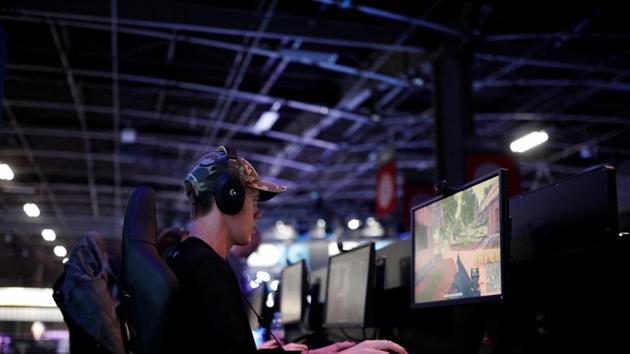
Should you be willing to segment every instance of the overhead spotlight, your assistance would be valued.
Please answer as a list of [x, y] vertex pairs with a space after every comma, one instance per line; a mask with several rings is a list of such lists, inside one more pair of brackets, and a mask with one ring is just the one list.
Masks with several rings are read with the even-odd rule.
[[325, 115], [327, 115], [329, 113], [329, 109], [327, 107], [323, 106], [319, 108], [319, 110], [320, 114]]
[[418, 77], [413, 77], [411, 81], [413, 85], [420, 87], [424, 85], [424, 80], [422, 78]]
[[580, 157], [584, 159], [589, 159], [593, 157], [593, 149], [588, 146], [583, 146], [580, 150]]
[[40, 210], [36, 204], [34, 203], [25, 203], [23, 207], [23, 211], [25, 212], [28, 217], [38, 217], [40, 214]]
[[31, 332], [35, 341], [40, 341], [46, 329], [45, 325], [40, 321], [34, 321], [31, 326]]
[[132, 128], [125, 128], [120, 131], [121, 142], [124, 144], [132, 144], [136, 142], [137, 136], [136, 130]]
[[0, 163], [0, 180], [13, 180], [14, 176], [14, 174], [12, 170], [8, 164]]
[[60, 245], [56, 245], [58, 246], [55, 246], [53, 251], [56, 256], [61, 258], [66, 256], [67, 255], [67, 251], [65, 247]]
[[279, 114], [275, 111], [266, 111], [262, 113], [258, 120], [255, 124], [253, 128], [254, 132], [261, 133], [270, 130], [279, 118]]
[[43, 231], [42, 229], [41, 235], [45, 241], [46, 241], [50, 242], [55, 240], [56, 239], [56, 235], [53, 229], [45, 229]]
[[347, 225], [350, 230], [355, 230], [359, 228], [360, 224], [360, 220], [353, 218], [347, 222]]
[[546, 132], [541, 130], [542, 131], [535, 131], [528, 134], [512, 142], [510, 146], [511, 151], [518, 153], [522, 153], [531, 149], [547, 141], [549, 137]]

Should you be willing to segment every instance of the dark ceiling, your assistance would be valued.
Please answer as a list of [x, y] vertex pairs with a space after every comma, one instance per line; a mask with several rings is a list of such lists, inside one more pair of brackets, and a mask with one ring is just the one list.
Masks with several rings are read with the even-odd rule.
[[[0, 124], [0, 160], [13, 168], [15, 180], [1, 182], [2, 266], [25, 267], [32, 271], [1, 275], [3, 283], [37, 283], [60, 271], [59, 264], [39, 235], [43, 227], [55, 228], [60, 243], [69, 247], [84, 232], [95, 230], [113, 240], [119, 238], [126, 198], [131, 187], [147, 184], [157, 190], [159, 226], [186, 225], [187, 209], [181, 186], [189, 163], [213, 146], [230, 144], [256, 165], [260, 173], [289, 186], [290, 190], [264, 208], [263, 228], [280, 219], [303, 226], [324, 215], [342, 219], [351, 212], [364, 217], [373, 213], [376, 156], [384, 147], [395, 145], [400, 177], [431, 181], [434, 169], [432, 91], [432, 63], [447, 47], [464, 47], [471, 58], [473, 135], [469, 145], [479, 150], [508, 155], [508, 142], [526, 128], [544, 128], [550, 135], [549, 142], [522, 156], [515, 156], [523, 191], [565, 177], [598, 163], [610, 163], [618, 168], [620, 208], [630, 208], [629, 178], [630, 100], [630, 30], [623, 6], [603, 1], [557, 2], [518, 1], [483, 2], [435, 1], [318, 1], [296, 0], [190, 2], [186, 1], [42, 1], [3, 2], [0, 17], [5, 34], [4, 107]], [[270, 131], [255, 134], [252, 127], [260, 115], [275, 105], [280, 117]], [[21, 207], [27, 201], [37, 202], [43, 214], [37, 219], [26, 218]], [[135, 130], [135, 142], [122, 142], [122, 131]]]

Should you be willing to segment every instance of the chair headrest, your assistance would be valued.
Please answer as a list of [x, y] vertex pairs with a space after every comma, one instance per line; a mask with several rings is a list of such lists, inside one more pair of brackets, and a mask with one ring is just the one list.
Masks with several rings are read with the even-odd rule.
[[155, 203], [155, 193], [151, 188], [143, 186], [133, 189], [128, 201], [124, 222], [123, 231], [123, 242], [136, 241], [142, 241], [155, 244], [157, 235]]

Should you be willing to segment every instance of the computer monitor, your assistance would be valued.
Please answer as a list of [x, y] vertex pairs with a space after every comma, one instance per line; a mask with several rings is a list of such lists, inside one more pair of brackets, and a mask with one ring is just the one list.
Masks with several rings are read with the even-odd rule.
[[380, 259], [385, 264], [383, 284], [383, 289], [387, 290], [404, 287], [409, 287], [411, 256], [411, 240], [409, 237], [408, 239], [395, 242], [383, 248], [376, 250], [375, 254], [377, 265]]
[[505, 288], [505, 264], [507, 259], [508, 225], [508, 208], [506, 170], [498, 170], [497, 172], [468, 183], [450, 195], [437, 197], [411, 209], [413, 247], [412, 252], [412, 307], [417, 308], [462, 304], [474, 302], [495, 301], [503, 299]]
[[364, 327], [367, 323], [367, 308], [370, 302], [371, 281], [373, 277], [374, 259], [374, 244], [370, 243], [329, 258], [324, 323], [324, 327]]
[[[248, 300], [253, 308], [259, 316], [264, 317], [264, 308], [266, 295], [267, 293], [266, 289], [266, 285], [263, 283], [256, 288], [251, 291], [248, 296]], [[261, 327], [257, 316], [251, 309], [247, 309], [248, 314], [248, 318], [251, 329], [254, 330]]]
[[310, 272], [311, 286], [317, 284], [318, 288], [317, 297], [312, 299], [313, 302], [325, 303], [326, 290], [328, 270], [327, 266]]
[[281, 318], [283, 324], [288, 325], [302, 322], [306, 306], [307, 278], [305, 260], [301, 261], [286, 267], [282, 270], [280, 287], [281, 286], [280, 306]]
[[555, 256], [600, 245], [617, 239], [619, 228], [615, 169], [611, 166], [603, 165], [594, 167], [574, 176], [550, 184], [540, 188], [511, 198], [509, 207], [512, 221], [511, 240], [511, 254], [513, 262], [517, 263]]

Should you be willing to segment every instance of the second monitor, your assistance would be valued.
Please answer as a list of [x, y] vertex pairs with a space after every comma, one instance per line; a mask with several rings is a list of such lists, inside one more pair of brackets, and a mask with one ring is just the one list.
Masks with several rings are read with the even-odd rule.
[[368, 320], [367, 311], [371, 295], [371, 283], [374, 265], [374, 244], [370, 243], [365, 245], [329, 258], [326, 294], [326, 300], [324, 320], [324, 327], [364, 327]]
[[452, 195], [439, 197], [417, 206], [411, 210], [413, 246], [412, 263], [413, 261], [412, 303], [414, 307], [440, 306], [502, 299], [505, 288], [504, 264], [506, 263], [508, 206], [506, 186], [506, 170], [501, 170], [490, 175], [471, 182]]
[[281, 318], [283, 325], [297, 324], [301, 322], [304, 316], [306, 305], [307, 279], [307, 274], [305, 260], [301, 261], [286, 267], [282, 270], [281, 281], [280, 306]]

